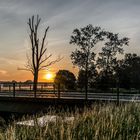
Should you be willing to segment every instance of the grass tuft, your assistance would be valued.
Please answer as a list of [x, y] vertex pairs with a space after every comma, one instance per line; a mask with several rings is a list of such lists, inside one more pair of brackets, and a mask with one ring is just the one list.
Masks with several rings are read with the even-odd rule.
[[[59, 115], [56, 120], [55, 122], [47, 122], [45, 126], [44, 127], [40, 127], [36, 120], [35, 126], [31, 127], [32, 126], [24, 126], [16, 125], [16, 123], [14, 123], [6, 128], [5, 130], [1, 130], [0, 133], [0, 139], [17, 140], [71, 140], [123, 140], [139, 140], [140, 138], [140, 104], [138, 103], [128, 103], [128, 104], [117, 106], [114, 104], [103, 104], [105, 105], [94, 104], [90, 109], [85, 107], [83, 112], [78, 111], [78, 110], [74, 113], [69, 113], [59, 112], [55, 115]], [[67, 116], [74, 116], [74, 120], [66, 122], [67, 121], [63, 121], [65, 117], [69, 117]], [[56, 113], [50, 109], [49, 115], [53, 115]], [[32, 119], [37, 120], [37, 116], [32, 118]]]

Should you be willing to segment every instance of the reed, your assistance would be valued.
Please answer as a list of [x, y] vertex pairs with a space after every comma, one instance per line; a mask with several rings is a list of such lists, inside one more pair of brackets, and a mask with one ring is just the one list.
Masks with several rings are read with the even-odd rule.
[[[31, 127], [32, 126], [20, 126], [15, 124], [17, 123], [14, 123], [8, 126], [4, 131], [4, 132], [1, 131], [0, 135], [0, 139], [13, 140], [93, 140], [139, 140], [140, 138], [140, 104], [138, 103], [128, 103], [128, 104], [117, 106], [114, 104], [103, 104], [105, 105], [94, 104], [91, 108], [87, 108], [85, 107], [83, 112], [82, 113], [78, 110], [74, 113], [68, 113], [61, 111], [63, 112], [56, 113], [56, 115], [60, 115], [56, 118], [56, 122], [48, 122], [44, 127], [40, 127], [36, 120], [35, 126]], [[69, 122], [64, 121], [64, 117], [68, 117], [66, 116], [74, 116], [74, 120], [72, 121], [67, 121]], [[51, 111], [47, 113], [50, 115], [50, 114], [54, 115], [55, 113]], [[38, 115], [31, 118], [37, 120]], [[23, 118], [26, 119], [28, 118]]]

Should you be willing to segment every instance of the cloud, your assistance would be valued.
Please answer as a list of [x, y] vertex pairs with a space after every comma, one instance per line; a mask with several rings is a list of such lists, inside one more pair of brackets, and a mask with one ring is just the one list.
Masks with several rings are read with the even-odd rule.
[[93, 26], [100, 26], [106, 30], [114, 31], [112, 32], [116, 33], [120, 33], [120, 35], [130, 37], [131, 47], [133, 49], [126, 49], [129, 51], [135, 50], [138, 53], [140, 53], [139, 45], [140, 43], [140, 9], [140, 0], [79, 0], [18, 0], [0, 0], [0, 46], [0, 69], [2, 68], [1, 74], [5, 73], [3, 69], [6, 69], [10, 75], [17, 69], [17, 66], [23, 66], [26, 62], [26, 53], [30, 44], [29, 40], [28, 31], [29, 31], [27, 23], [29, 17], [33, 15], [39, 14], [42, 19], [40, 27], [43, 33], [46, 26], [51, 26], [47, 35], [48, 46], [48, 51], [54, 55], [52, 56], [57, 56], [62, 53], [65, 57], [65, 63], [71, 64], [71, 60], [67, 60], [69, 57], [69, 55], [74, 48], [69, 45], [70, 36], [71, 36], [73, 29], [78, 28], [84, 27], [88, 24], [93, 24]]
[[8, 72], [5, 70], [0, 69], [0, 74], [5, 75], [7, 75]]
[[9, 65], [19, 64], [23, 64], [25, 62], [20, 60], [19, 60], [15, 58], [12, 58], [0, 57], [0, 63], [2, 64], [3, 63]]

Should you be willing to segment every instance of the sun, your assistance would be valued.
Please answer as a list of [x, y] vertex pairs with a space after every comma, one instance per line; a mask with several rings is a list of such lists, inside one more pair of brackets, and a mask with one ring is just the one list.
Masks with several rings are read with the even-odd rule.
[[53, 74], [52, 73], [48, 73], [45, 75], [45, 79], [49, 81], [52, 81], [53, 79]]

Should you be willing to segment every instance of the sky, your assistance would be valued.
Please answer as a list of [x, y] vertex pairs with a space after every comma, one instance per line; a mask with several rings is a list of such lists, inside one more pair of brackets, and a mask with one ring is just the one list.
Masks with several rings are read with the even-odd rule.
[[32, 79], [32, 73], [24, 71], [20, 71], [16, 68], [23, 67], [26, 63], [26, 55], [29, 51], [30, 44], [29, 37], [29, 31], [27, 23], [29, 17], [33, 15], [38, 15], [42, 18], [40, 25], [40, 36], [48, 25], [50, 27], [47, 36], [47, 53], [53, 55], [51, 59], [52, 60], [56, 59], [58, 56], [62, 56], [64, 59], [48, 68], [49, 69], [40, 73], [40, 81], [44, 80], [43, 79], [43, 75], [48, 71], [54, 73], [60, 69], [67, 69], [77, 74], [78, 69], [72, 65], [70, 58], [71, 52], [75, 50], [75, 46], [69, 44], [70, 38], [74, 29], [84, 27], [89, 24], [91, 24], [94, 26], [100, 26], [105, 30], [120, 34], [120, 36], [125, 36], [130, 38], [130, 46], [125, 48], [126, 52], [135, 52], [140, 54], [139, 43], [140, 45], [140, 0], [0, 0], [0, 81], [5, 80], [11, 80], [24, 81], [28, 79]]

